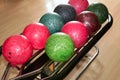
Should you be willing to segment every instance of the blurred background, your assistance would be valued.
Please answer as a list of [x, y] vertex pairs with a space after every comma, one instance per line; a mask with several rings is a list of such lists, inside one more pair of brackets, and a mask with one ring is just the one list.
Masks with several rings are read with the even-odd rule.
[[[80, 78], [80, 80], [120, 80], [120, 41], [120, 13], [119, 15], [120, 7], [120, 0], [115, 1], [111, 0], [88, 0], [90, 4], [91, 3], [96, 2], [100, 2], [104, 4], [108, 7], [109, 12], [113, 17], [114, 21], [112, 26], [110, 30], [104, 35], [96, 45], [98, 48], [99, 46], [100, 53], [98, 56], [88, 68]], [[0, 0], [0, 45], [2, 45], [2, 44], [6, 38], [10, 36], [10, 35], [17, 34], [21, 33], [26, 25], [32, 22], [38, 22], [41, 16], [47, 12], [52, 12], [56, 5], [63, 3], [67, 3], [69, 1], [67, 0]], [[2, 55], [0, 58], [0, 78], [1, 78], [6, 67], [7, 63], [3, 57]], [[16, 69], [12, 69], [10, 75], [13, 76], [17, 73]]]

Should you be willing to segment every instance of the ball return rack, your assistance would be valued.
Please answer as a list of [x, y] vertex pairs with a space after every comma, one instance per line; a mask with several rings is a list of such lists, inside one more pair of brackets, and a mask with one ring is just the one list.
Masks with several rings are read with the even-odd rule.
[[[77, 48], [74, 50], [74, 54], [68, 61], [59, 63], [58, 62], [54, 62], [48, 58], [46, 54], [45, 55], [45, 51], [44, 49], [36, 51], [33, 56], [29, 59], [29, 61], [24, 64], [20, 67], [15, 67], [19, 70], [19, 74], [15, 77], [14, 77], [9, 80], [59, 80], [57, 79], [61, 80], [65, 80], [66, 76], [67, 76], [73, 71], [76, 66], [80, 68], [77, 74], [74, 79], [74, 80], [78, 80], [79, 78], [82, 74], [93, 61], [98, 55], [99, 54], [99, 50], [95, 45], [103, 36], [110, 28], [111, 27], [113, 22], [113, 19], [110, 13], [108, 16], [108, 18], [104, 24], [102, 24], [100, 30], [97, 31], [96, 34], [89, 38], [89, 39], [85, 45], [81, 48]], [[6, 77], [8, 73], [11, 66], [9, 63], [8, 64], [5, 70], [1, 80], [6, 80]], [[1, 45], [0, 50], [0, 55], [2, 54], [2, 50], [1, 52], [2, 47]], [[91, 50], [93, 50], [94, 49], [93, 53]], [[83, 64], [84, 62], [84, 66]]]

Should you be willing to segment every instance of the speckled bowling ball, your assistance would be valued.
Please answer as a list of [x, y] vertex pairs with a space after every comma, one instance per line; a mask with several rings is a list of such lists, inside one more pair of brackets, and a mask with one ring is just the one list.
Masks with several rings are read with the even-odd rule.
[[75, 9], [77, 14], [78, 14], [83, 11], [86, 10], [89, 5], [88, 0], [69, 0], [69, 2], [68, 3], [72, 5]]
[[31, 23], [27, 25], [23, 31], [23, 33], [22, 34], [26, 36], [30, 41], [34, 49], [39, 50], [39, 49], [43, 49], [45, 45], [47, 39], [50, 35], [50, 33], [47, 27], [41, 23]]
[[109, 13], [107, 6], [102, 3], [98, 3], [100, 2], [96, 3], [93, 3], [88, 6], [87, 10], [90, 11], [94, 12], [97, 16], [99, 20], [100, 25], [101, 24], [105, 22], [108, 17], [108, 13]]
[[60, 32], [61, 29], [65, 22], [64, 20], [59, 14], [55, 13], [47, 13], [45, 14], [41, 17], [39, 22], [44, 24], [45, 26], [46, 24], [46, 28], [47, 26], [51, 34], [55, 33], [56, 32]]
[[83, 23], [82, 23], [78, 21], [71, 21], [69, 22], [68, 22], [63, 26], [61, 31], [64, 33], [68, 34], [72, 39], [74, 42], [74, 44], [76, 48], [80, 48], [87, 42], [89, 35], [87, 30]]
[[59, 5], [55, 7], [54, 12], [55, 12], [62, 16], [65, 21], [66, 22], [70, 21], [75, 20], [76, 16], [76, 12], [74, 8], [72, 8], [74, 7], [68, 4], [59, 4]]
[[45, 49], [46, 53], [50, 59], [56, 62], [62, 62], [66, 61], [71, 57], [72, 57], [74, 50], [74, 44], [72, 40], [67, 34], [60, 32], [59, 33], [55, 33], [51, 35], [48, 39], [46, 43]]
[[77, 15], [76, 20], [82, 22], [84, 24], [88, 31], [89, 35], [94, 35], [94, 33], [100, 29], [100, 26], [98, 18], [95, 13], [94, 13], [90, 11], [85, 11], [81, 12], [81, 13]]
[[15, 66], [23, 64], [31, 57], [33, 52], [33, 48], [29, 40], [23, 35], [15, 35], [8, 37], [4, 42], [2, 46], [2, 53], [5, 58], [11, 65]]

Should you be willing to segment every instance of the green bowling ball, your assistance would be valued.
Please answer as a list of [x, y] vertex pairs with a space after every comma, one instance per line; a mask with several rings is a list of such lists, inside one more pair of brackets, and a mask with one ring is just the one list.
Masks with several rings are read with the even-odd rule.
[[65, 22], [63, 18], [58, 14], [53, 12], [54, 13], [47, 13], [42, 16], [39, 21], [41, 23], [42, 23], [47, 26], [51, 34], [55, 33], [56, 32], [60, 32], [61, 29]]
[[62, 62], [66, 61], [72, 57], [74, 50], [74, 44], [72, 40], [67, 34], [60, 32], [59, 33], [55, 33], [50, 36], [47, 41], [45, 46], [45, 50], [48, 57], [52, 60], [56, 62]]
[[98, 18], [100, 24], [103, 24], [106, 20], [108, 18], [108, 14], [109, 12], [107, 6], [102, 3], [98, 3], [100, 2], [96, 3], [92, 3], [92, 4], [88, 6], [87, 10], [90, 11], [94, 12]]

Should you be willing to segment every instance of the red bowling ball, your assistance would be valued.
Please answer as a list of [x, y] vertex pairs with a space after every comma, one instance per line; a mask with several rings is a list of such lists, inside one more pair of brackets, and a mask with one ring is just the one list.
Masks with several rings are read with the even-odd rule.
[[24, 30], [23, 32], [23, 36], [24, 34], [30, 41], [34, 49], [39, 50], [39, 49], [43, 49], [45, 45], [47, 39], [50, 35], [50, 33], [47, 27], [41, 23], [32, 23], [28, 25], [27, 25]]
[[93, 35], [95, 34], [93, 33], [96, 33], [100, 28], [100, 26], [98, 18], [95, 13], [94, 13], [90, 11], [85, 11], [81, 12], [78, 16], [77, 14], [76, 20], [82, 22], [85, 26], [87, 29], [90, 36]]
[[16, 66], [22, 64], [23, 64], [31, 57], [33, 52], [33, 48], [29, 40], [23, 35], [14, 35], [12, 36], [11, 36], [5, 40], [2, 46], [2, 53], [5, 58], [12, 66]]
[[86, 10], [86, 9], [89, 5], [88, 0], [69, 0], [69, 2], [68, 3], [72, 5], [75, 9], [77, 14], [78, 14], [83, 11]]
[[87, 30], [84, 25], [80, 22], [76, 21], [71, 21], [67, 23], [63, 26], [61, 31], [69, 35], [72, 39], [74, 43], [74, 46], [77, 48], [81, 48], [87, 41], [89, 35]]

